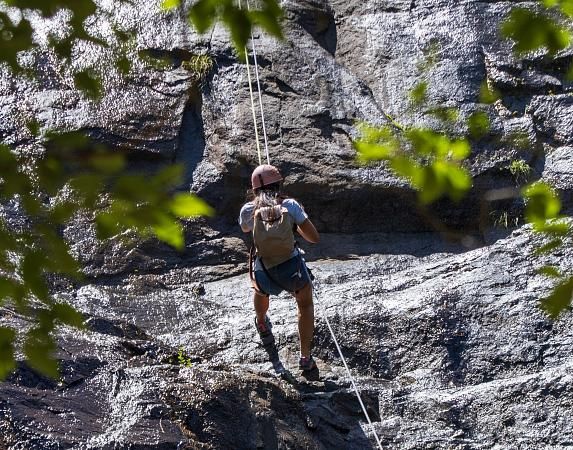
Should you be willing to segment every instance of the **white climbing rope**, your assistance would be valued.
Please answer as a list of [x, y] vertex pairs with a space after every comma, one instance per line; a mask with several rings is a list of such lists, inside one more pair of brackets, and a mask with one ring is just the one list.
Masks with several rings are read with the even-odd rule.
[[[321, 308], [321, 314], [324, 318], [336, 348], [345, 368], [347, 374], [371, 431], [373, 434], [380, 450], [383, 450], [383, 446], [370, 418], [367, 410], [361, 396], [354, 378], [351, 373], [329, 320], [325, 310]], [[265, 153], [268, 165], [270, 163], [270, 159], [268, 147], [268, 142], [264, 117], [264, 112], [258, 68], [255, 43], [252, 31], [251, 32], [251, 43], [257, 86], [262, 128], [263, 132]], [[251, 100], [251, 104], [259, 160], [259, 164], [261, 164], [261, 155], [257, 125], [250, 70], [247, 48], [245, 46], [245, 55]], [[247, 0], [247, 7], [250, 11], [250, 5], [249, 0]], [[241, 0], [239, 0], [239, 6], [241, 9]]]
[[[252, 30], [251, 31], [251, 44], [255, 73], [255, 77], [257, 86], [259, 107], [261, 116], [261, 122], [263, 134], [265, 154], [267, 162], [267, 164], [270, 164], [270, 160], [266, 127], [260, 82], [255, 42]], [[258, 128], [255, 109], [249, 60], [249, 54], [247, 48], [244, 49], [251, 102], [251, 107], [252, 111], [256, 142], [259, 161], [259, 164], [262, 164], [262, 160], [260, 148]], [[249, 0], [247, 0], [247, 9], [250, 10], [250, 5]], [[241, 0], [239, 0], [239, 8], [242, 8]]]
[[[251, 45], [253, 53], [253, 59], [256, 77], [258, 94], [260, 110], [261, 114], [261, 121], [264, 139], [264, 144], [265, 152], [267, 160], [267, 164], [270, 164], [270, 160], [267, 135], [264, 114], [262, 98], [259, 73], [258, 70], [258, 66], [256, 48], [253, 33], [251, 28]], [[250, 10], [250, 4], [249, 0], [247, 0], [247, 9]]]
[[[260, 166], [262, 163], [262, 159], [260, 145], [259, 141], [258, 128], [255, 109], [251, 75], [247, 48], [244, 48], [245, 56], [248, 82], [250, 95], [252, 115], [253, 119], [255, 135], [256, 144], [258, 156], [259, 164]], [[268, 149], [267, 151], [267, 161], [268, 159]], [[239, 7], [242, 2], [239, 1]], [[257, 78], [258, 76], [258, 70], [257, 72]]]
[[[383, 450], [383, 446], [370, 418], [365, 405], [362, 399], [354, 378], [351, 373], [335, 334], [324, 308], [320, 307], [322, 317], [324, 318], [340, 358], [342, 361], [355, 393], [371, 431], [373, 434], [380, 450]], [[316, 297], [318, 304], [318, 291]]]

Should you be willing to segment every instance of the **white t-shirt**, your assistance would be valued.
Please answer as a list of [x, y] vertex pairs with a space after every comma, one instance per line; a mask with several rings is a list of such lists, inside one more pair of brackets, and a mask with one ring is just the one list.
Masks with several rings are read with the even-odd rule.
[[[281, 206], [285, 207], [293, 219], [296, 225], [301, 225], [308, 217], [308, 216], [300, 204], [296, 200], [289, 198], [282, 201]], [[243, 230], [247, 232], [252, 231], [254, 224], [254, 212], [255, 206], [253, 202], [247, 202], [241, 209], [239, 219], [239, 224]]]

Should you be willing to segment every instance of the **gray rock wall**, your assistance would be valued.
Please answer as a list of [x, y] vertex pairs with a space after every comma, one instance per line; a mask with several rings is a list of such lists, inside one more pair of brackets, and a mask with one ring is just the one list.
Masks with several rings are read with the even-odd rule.
[[[26, 151], [39, 151], [39, 143], [25, 129], [25, 122], [35, 116], [44, 128], [80, 129], [129, 153], [132, 168], [149, 171], [177, 160], [187, 168], [184, 189], [193, 189], [218, 209], [217, 219], [189, 224], [187, 249], [179, 254], [153, 241], [134, 241], [127, 247], [112, 240], [97, 244], [87, 218], [75, 220], [65, 231], [90, 278], [84, 285], [61, 288], [57, 295], [87, 315], [87, 330], [60, 329], [57, 337], [62, 380], [46, 380], [23, 364], [0, 388], [0, 447], [14, 449], [87, 448], [356, 448], [375, 448], [324, 320], [332, 322], [377, 432], [387, 448], [501, 449], [564, 448], [571, 445], [571, 318], [551, 322], [538, 309], [538, 300], [548, 293], [553, 282], [537, 274], [537, 268], [549, 263], [571, 272], [571, 245], [540, 261], [530, 255], [539, 240], [527, 227], [495, 234], [480, 222], [481, 197], [490, 189], [518, 185], [507, 166], [519, 157], [533, 166], [533, 177], [551, 181], [563, 194], [565, 210], [571, 212], [573, 184], [569, 85], [564, 76], [568, 53], [551, 62], [540, 56], [518, 61], [497, 34], [497, 25], [514, 2], [320, 1], [284, 1], [286, 41], [255, 35], [271, 159], [286, 175], [286, 189], [302, 201], [324, 237], [308, 254], [317, 278], [317, 324], [314, 350], [322, 377], [307, 381], [294, 370], [298, 359], [295, 306], [287, 294], [272, 299], [271, 310], [280, 361], [291, 375], [272, 365], [255, 335], [245, 261], [246, 245], [235, 222], [257, 159], [245, 66], [236, 61], [223, 28], [201, 37], [188, 28], [181, 13], [161, 14], [142, 0], [120, 6], [93, 23], [105, 38], [111, 23], [139, 32], [133, 49], [170, 60], [162, 69], [135, 58], [134, 72], [125, 79], [110, 70], [102, 103], [89, 102], [73, 89], [69, 72], [46, 54], [34, 57], [41, 74], [39, 82], [18, 82], [4, 73], [0, 83], [0, 137]], [[442, 241], [424, 215], [415, 207], [415, 194], [381, 164], [359, 167], [351, 144], [357, 119], [384, 124], [388, 115], [405, 124], [433, 124], [427, 116], [409, 109], [406, 92], [422, 77], [428, 78], [433, 103], [460, 108], [463, 117], [477, 109], [486, 111], [492, 121], [492, 133], [475, 144], [469, 163], [476, 185], [467, 200], [457, 205], [442, 200], [429, 212], [457, 230], [473, 234], [472, 248]], [[198, 52], [212, 55], [216, 65], [205, 81], [197, 83], [182, 62]], [[84, 45], [75, 65], [107, 64], [114, 55]], [[491, 106], [477, 103], [480, 84], [487, 78], [503, 97]], [[0, 323], [25, 330], [32, 324], [6, 306], [0, 308]], [[507, 212], [517, 218], [523, 205], [510, 201], [489, 205], [484, 214]], [[426, 74], [418, 65], [433, 44], [438, 50], [439, 62]], [[24, 220], [12, 203], [2, 211], [17, 225]]]

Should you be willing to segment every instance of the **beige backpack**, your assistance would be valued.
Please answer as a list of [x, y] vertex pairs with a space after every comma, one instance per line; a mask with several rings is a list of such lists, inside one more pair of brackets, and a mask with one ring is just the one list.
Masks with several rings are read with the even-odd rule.
[[258, 256], [262, 259], [264, 266], [267, 268], [273, 267], [289, 259], [295, 247], [295, 241], [293, 231], [294, 221], [288, 210], [280, 205], [269, 207], [263, 207], [255, 211], [254, 218], [253, 237]]

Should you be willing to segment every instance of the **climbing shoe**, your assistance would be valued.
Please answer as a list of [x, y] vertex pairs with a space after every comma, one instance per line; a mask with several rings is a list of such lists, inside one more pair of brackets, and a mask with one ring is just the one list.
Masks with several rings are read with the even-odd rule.
[[307, 372], [315, 370], [317, 366], [312, 356], [308, 356], [310, 357], [301, 357], [299, 360], [299, 369], [303, 371], [303, 372]]
[[261, 324], [258, 323], [255, 316], [255, 324], [262, 343], [265, 346], [269, 345], [274, 343], [274, 337], [272, 333], [272, 325], [268, 316], [265, 316], [265, 322]]

